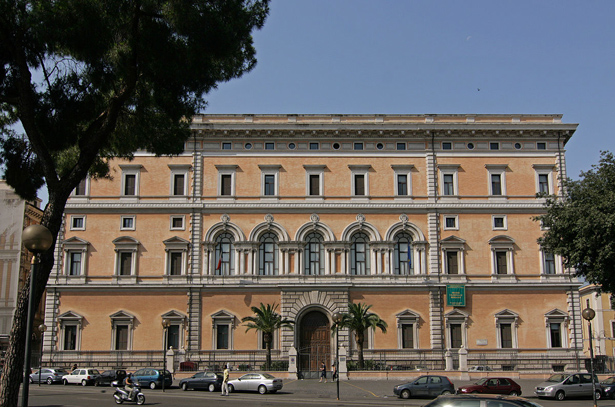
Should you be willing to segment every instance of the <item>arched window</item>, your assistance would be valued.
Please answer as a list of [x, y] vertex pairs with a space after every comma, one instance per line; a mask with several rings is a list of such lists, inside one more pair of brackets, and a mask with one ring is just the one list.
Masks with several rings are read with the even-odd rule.
[[259, 240], [259, 275], [278, 275], [278, 236], [271, 232], [266, 233], [262, 234]]
[[364, 232], [359, 232], [352, 235], [351, 256], [351, 275], [366, 275], [370, 274], [369, 251], [369, 238]]
[[305, 275], [320, 275], [324, 274], [324, 254], [323, 237], [319, 233], [313, 232], [306, 236], [305, 259]]
[[234, 238], [231, 233], [225, 232], [220, 234], [216, 237], [215, 258], [215, 262], [216, 266], [214, 275], [229, 275], [233, 274], [234, 266], [234, 247], [233, 249]]
[[394, 252], [394, 267], [393, 274], [400, 275], [407, 275], [414, 274], [414, 272], [412, 242], [412, 238], [407, 232], [402, 232], [397, 234], [395, 238], [396, 242]]

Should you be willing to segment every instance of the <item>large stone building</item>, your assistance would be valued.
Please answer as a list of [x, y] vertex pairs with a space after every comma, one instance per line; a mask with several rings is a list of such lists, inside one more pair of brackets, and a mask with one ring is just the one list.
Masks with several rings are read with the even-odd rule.
[[[30, 269], [31, 253], [26, 250], [22, 243], [22, 230], [33, 224], [40, 224], [42, 213], [40, 206], [40, 200], [29, 202], [18, 196], [10, 186], [4, 180], [0, 180], [0, 363], [3, 363], [4, 355], [9, 343], [14, 314], [16, 308], [18, 293], [22, 289]], [[36, 312], [34, 322], [36, 336], [34, 347], [35, 351], [34, 362], [37, 363], [40, 346], [40, 334], [37, 328], [43, 321], [42, 312]]]
[[[349, 303], [364, 303], [388, 323], [388, 332], [367, 331], [365, 356], [372, 368], [401, 369], [425, 366], [429, 369], [462, 370], [474, 364], [487, 364], [497, 370], [557, 370], [577, 368], [582, 345], [578, 282], [563, 268], [559, 257], [541, 251], [537, 242], [542, 226], [532, 218], [542, 213], [544, 200], [537, 193], [559, 194], [565, 171], [564, 146], [578, 126], [562, 123], [561, 115], [201, 115], [192, 120], [193, 135], [181, 156], [160, 157], [138, 152], [133, 160], [112, 160], [112, 179], [84, 180], [67, 204], [63, 231], [56, 249], [57, 265], [49, 280], [45, 319], [53, 334], [45, 337], [45, 354], [50, 363], [135, 367], [161, 363], [164, 340], [185, 359], [203, 368], [224, 362], [258, 367], [265, 360], [261, 335], [242, 326], [241, 319], [252, 314], [251, 306], [279, 303], [281, 315], [296, 322], [294, 330], [283, 328], [275, 338], [273, 360], [290, 362], [290, 371], [312, 372], [323, 359], [330, 366], [336, 339], [331, 333], [332, 313], [346, 311]], [[350, 368], [357, 359], [354, 335], [342, 329], [339, 340]], [[161, 324], [164, 318], [171, 324], [166, 331]]]

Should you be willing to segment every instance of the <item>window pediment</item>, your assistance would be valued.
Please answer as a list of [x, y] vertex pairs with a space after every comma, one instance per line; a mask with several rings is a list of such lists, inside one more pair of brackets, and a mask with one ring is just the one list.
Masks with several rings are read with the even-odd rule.
[[399, 323], [417, 323], [420, 319], [420, 315], [408, 309], [407, 309], [395, 315]]
[[85, 240], [78, 237], [72, 237], [63, 241], [62, 244], [65, 246], [69, 245], [78, 246], [89, 245], [89, 242]]
[[129, 320], [131, 323], [135, 318], [135, 316], [125, 311], [121, 310], [110, 315], [110, 318], [115, 321], [116, 320]]
[[81, 322], [84, 318], [83, 316], [75, 312], [71, 311], [67, 311], [57, 317], [59, 321], [72, 321]]

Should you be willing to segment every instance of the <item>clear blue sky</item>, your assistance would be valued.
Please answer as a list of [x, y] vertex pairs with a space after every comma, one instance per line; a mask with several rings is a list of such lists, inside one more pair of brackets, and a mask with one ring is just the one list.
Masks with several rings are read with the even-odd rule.
[[272, 0], [270, 14], [263, 29], [254, 34], [258, 63], [254, 70], [243, 77], [221, 85], [207, 97], [209, 104], [206, 113], [286, 114], [339, 113], [384, 114], [489, 113], [563, 114], [563, 122], [579, 124], [578, 130], [567, 145], [568, 176], [577, 179], [581, 171], [598, 162], [600, 150], [615, 151], [612, 121], [615, 117], [615, 0], [584, 1], [548, 0], [535, 1], [383, 0]]

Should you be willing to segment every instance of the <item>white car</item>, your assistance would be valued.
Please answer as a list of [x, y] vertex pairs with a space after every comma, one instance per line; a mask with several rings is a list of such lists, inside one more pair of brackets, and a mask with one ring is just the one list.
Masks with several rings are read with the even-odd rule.
[[95, 380], [101, 373], [96, 369], [90, 368], [79, 368], [74, 370], [70, 374], [62, 376], [62, 382], [64, 385], [73, 384], [81, 384], [83, 387], [90, 384], [94, 384]]
[[231, 380], [228, 382], [230, 392], [237, 391], [257, 391], [261, 394], [266, 394], [267, 392], [274, 393], [283, 388], [283, 380], [266, 373], [247, 373], [237, 379]]
[[476, 365], [478, 366], [474, 366], [470, 367], [468, 371], [471, 372], [481, 372], [492, 371], [492, 368], [488, 366], [484, 365]]

